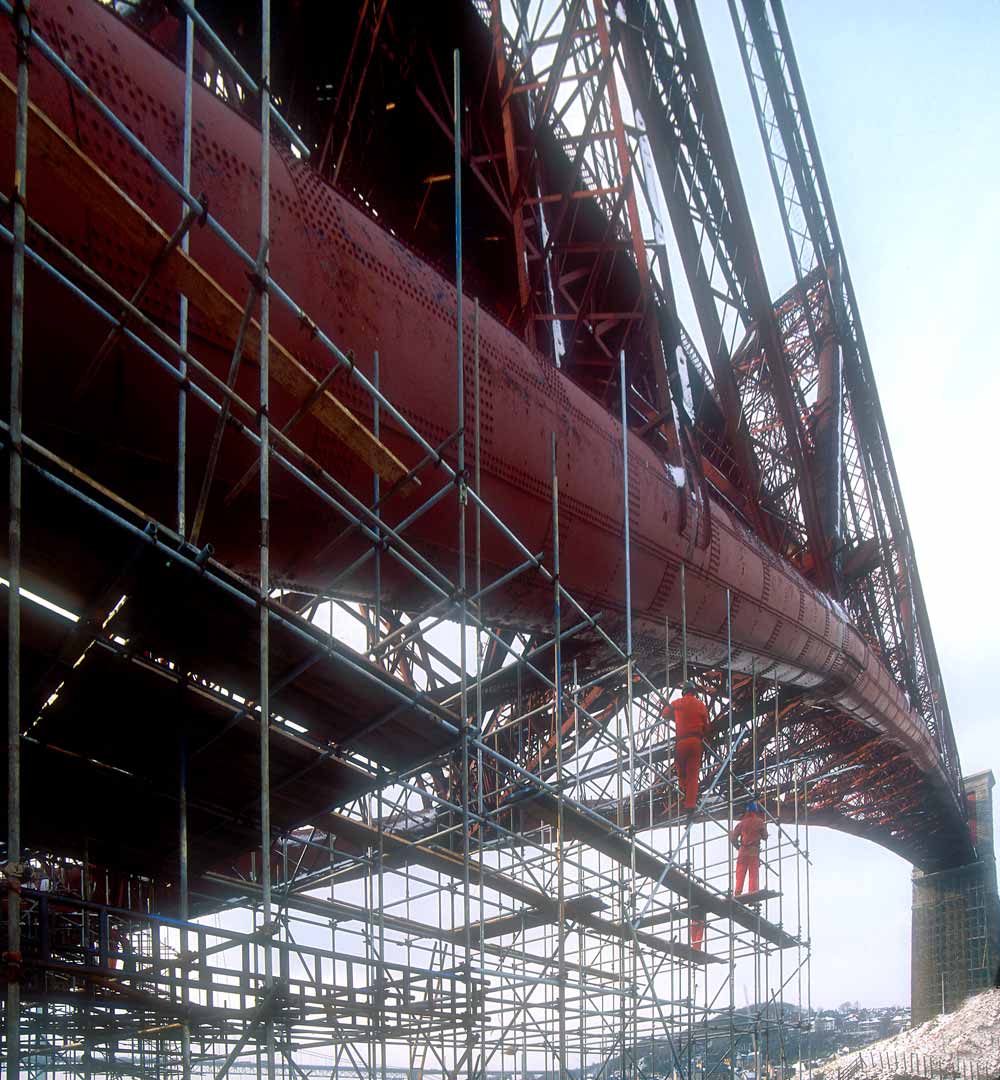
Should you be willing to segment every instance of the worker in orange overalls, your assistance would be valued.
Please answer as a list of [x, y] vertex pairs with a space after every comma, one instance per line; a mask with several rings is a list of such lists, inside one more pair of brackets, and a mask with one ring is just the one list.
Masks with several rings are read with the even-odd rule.
[[683, 685], [682, 695], [664, 708], [663, 713], [665, 719], [671, 713], [675, 726], [675, 768], [684, 798], [684, 805], [689, 822], [693, 817], [697, 801], [704, 738], [709, 734], [709, 716], [704, 702], [696, 696], [696, 686], [689, 681]]
[[746, 877], [749, 876], [749, 894], [756, 894], [759, 890], [760, 844], [768, 836], [766, 823], [762, 809], [756, 801], [751, 800], [748, 804], [747, 811], [735, 825], [731, 834], [732, 841], [739, 851], [737, 862], [735, 895], [742, 895]]
[[706, 913], [704, 909], [700, 909], [692, 908], [689, 919], [689, 939], [691, 948], [697, 951], [702, 951], [706, 927]]

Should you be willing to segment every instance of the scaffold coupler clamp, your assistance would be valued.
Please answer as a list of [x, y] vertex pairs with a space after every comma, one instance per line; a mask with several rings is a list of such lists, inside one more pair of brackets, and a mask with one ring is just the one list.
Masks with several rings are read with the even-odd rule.
[[11, 220], [13, 221], [16, 207], [20, 206], [26, 219], [27, 217], [27, 203], [26, 196], [22, 191], [22, 184], [19, 176], [15, 175], [15, 182], [8, 198], [8, 212]]
[[199, 193], [198, 202], [201, 208], [197, 220], [198, 227], [204, 227], [207, 223], [209, 215], [209, 198], [206, 192]]
[[197, 952], [193, 950], [179, 950], [176, 955], [176, 962], [179, 966], [190, 968], [195, 966], [198, 962], [199, 957]]
[[0, 881], [8, 892], [20, 892], [23, 883], [30, 879], [30, 870], [27, 863], [20, 861], [10, 861], [0, 865]]
[[455, 472], [454, 481], [458, 491], [459, 504], [467, 507], [469, 491], [468, 482], [468, 471], [463, 469]]
[[246, 272], [247, 278], [251, 286], [258, 296], [263, 295], [267, 288], [267, 264], [266, 260], [252, 270]]
[[306, 332], [311, 339], [315, 339], [319, 332], [317, 325], [303, 310], [299, 317], [299, 322], [300, 328]]

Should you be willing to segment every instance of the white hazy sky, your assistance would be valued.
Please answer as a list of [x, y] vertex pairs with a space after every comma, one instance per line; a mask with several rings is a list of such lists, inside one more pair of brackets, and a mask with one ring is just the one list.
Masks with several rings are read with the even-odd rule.
[[[1000, 5], [990, 0], [967, 0], [949, 5], [913, 0], [843, 0], [836, 4], [786, 0], [785, 7], [859, 302], [914, 541], [964, 770], [1000, 769], [999, 708], [992, 680], [997, 671], [999, 590], [992, 560], [1000, 519], [990, 463], [994, 459], [1000, 394], [993, 267], [1000, 228], [1000, 82], [995, 54], [1000, 43]], [[813, 1002], [823, 1006], [856, 999], [869, 1005], [909, 1002], [910, 867], [884, 850], [847, 836], [813, 829]], [[771, 292], [777, 296], [793, 283], [792, 274], [727, 6], [722, 0], [709, 0], [700, 9], [753, 217]]]

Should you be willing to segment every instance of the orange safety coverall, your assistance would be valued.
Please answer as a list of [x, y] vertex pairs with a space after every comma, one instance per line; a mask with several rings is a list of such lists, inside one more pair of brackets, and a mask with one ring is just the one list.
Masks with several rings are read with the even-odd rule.
[[768, 834], [764, 815], [753, 812], [747, 812], [732, 829], [731, 837], [734, 844], [739, 840], [739, 853], [737, 861], [735, 895], [742, 894], [745, 880], [749, 873], [749, 894], [759, 892], [760, 843]]
[[708, 732], [709, 723], [708, 712], [704, 702], [692, 694], [686, 694], [672, 701], [666, 708], [672, 712], [675, 724], [676, 741], [675, 748], [675, 769], [684, 797], [684, 808], [693, 810], [697, 803], [703, 739]]
[[690, 944], [692, 949], [701, 951], [704, 939], [706, 926], [704, 919], [693, 914], [689, 920], [689, 930]]

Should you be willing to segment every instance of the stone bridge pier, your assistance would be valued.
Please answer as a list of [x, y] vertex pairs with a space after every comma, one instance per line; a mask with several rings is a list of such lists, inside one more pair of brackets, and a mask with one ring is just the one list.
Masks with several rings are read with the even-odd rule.
[[912, 917], [911, 992], [912, 1023], [916, 1025], [942, 1012], [955, 1011], [969, 995], [996, 985], [1000, 963], [1000, 919], [992, 805], [992, 791], [996, 782], [992, 771], [983, 771], [962, 779], [969, 809], [970, 829], [977, 856], [974, 862], [936, 873], [913, 872]]

